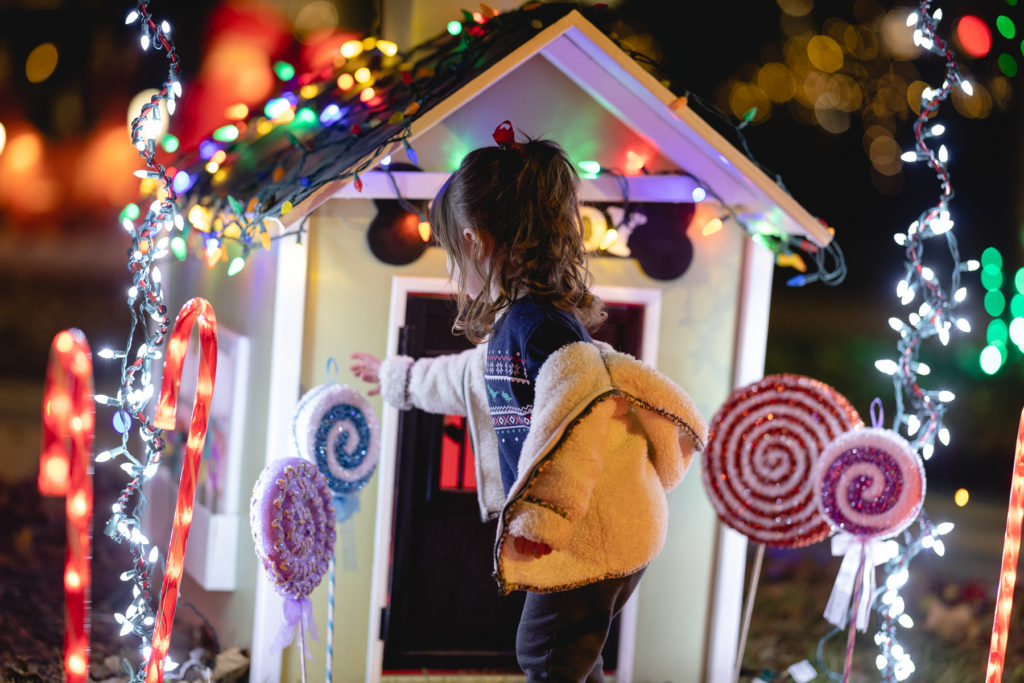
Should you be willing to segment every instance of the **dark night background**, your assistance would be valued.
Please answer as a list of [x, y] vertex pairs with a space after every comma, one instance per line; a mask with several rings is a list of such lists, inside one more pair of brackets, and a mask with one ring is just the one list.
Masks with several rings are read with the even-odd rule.
[[[890, 415], [894, 405], [891, 380], [874, 369], [875, 359], [896, 356], [896, 337], [886, 319], [904, 312], [894, 293], [904, 268], [904, 252], [891, 239], [939, 198], [936, 176], [922, 165], [906, 165], [897, 185], [879, 190], [863, 142], [864, 126], [855, 114], [848, 131], [836, 135], [797, 121], [785, 106], [775, 106], [770, 117], [744, 130], [753, 157], [783, 180], [796, 201], [834, 227], [849, 269], [845, 282], [831, 288], [817, 283], [794, 289], [785, 284], [795, 271], [776, 268], [765, 373], [788, 372], [810, 375], [840, 389], [863, 415], [874, 397], [881, 397]], [[0, 339], [0, 428], [14, 463], [36, 462], [38, 442], [38, 410], [50, 339], [69, 325], [83, 328], [93, 348], [121, 345], [130, 320], [122, 295], [129, 278], [124, 266], [128, 241], [116, 220], [121, 205], [133, 200], [131, 179], [119, 203], [97, 199], [87, 183], [46, 212], [25, 211], [10, 195], [33, 189], [6, 176], [0, 151]], [[104, 167], [87, 164], [97, 130], [121, 125], [128, 156], [134, 155], [125, 127], [128, 104], [137, 91], [155, 86], [167, 75], [164, 56], [138, 50], [138, 31], [123, 24], [131, 3], [0, 0], [0, 123], [7, 125], [9, 156], [12, 122], [30, 122], [46, 139], [39, 181], [71, 186], [81, 174], [100, 174], [99, 183], [124, 184], [118, 177], [103, 178]], [[995, 376], [986, 376], [977, 364], [988, 321], [976, 272], [963, 275], [970, 294], [961, 309], [974, 328], [970, 334], [954, 333], [948, 348], [928, 339], [921, 357], [933, 367], [921, 385], [948, 388], [959, 396], [946, 415], [953, 439], [926, 464], [929, 492], [925, 508], [950, 509], [953, 490], [967, 488], [975, 500], [1004, 505], [1009, 489], [1015, 431], [1024, 396], [1020, 386], [1024, 356], [1010, 344], [1009, 360]], [[1015, 76], [1009, 102], [982, 120], [959, 116], [947, 102], [941, 110], [956, 196], [950, 205], [962, 259], [977, 258], [986, 247], [996, 246], [1004, 256], [1007, 293], [1022, 259], [1024, 76]], [[631, 26], [654, 39], [665, 75], [711, 102], [724, 83], [765, 60], [767, 46], [780, 40], [784, 2], [659, 2], [655, 0], [625, 0], [613, 4]], [[188, 99], [202, 96], [188, 85], [199, 74], [219, 3], [152, 2], [153, 14], [172, 23]], [[947, 15], [939, 29], [949, 32], [958, 16], [973, 12], [993, 25], [996, 14], [1006, 11], [1024, 26], [1024, 11], [998, 0], [936, 3]], [[856, 14], [912, 5], [870, 1], [840, 2], [818, 0], [808, 16], [815, 27], [831, 16], [854, 22]], [[378, 3], [339, 1], [340, 29], [360, 36], [375, 33], [379, 20]], [[57, 43], [61, 54], [55, 73], [41, 84], [28, 83], [23, 65], [32, 48], [45, 41]], [[208, 131], [186, 112], [202, 109], [194, 101], [173, 122], [184, 147]], [[925, 81], [935, 85], [944, 67], [933, 54], [911, 59]], [[976, 59], [957, 55], [982, 82], [999, 73], [993, 56]], [[118, 382], [110, 363], [95, 366], [97, 391], [111, 390]], [[928, 244], [937, 274], [946, 277], [948, 256], [940, 239]], [[898, 122], [894, 137], [904, 150], [912, 146], [912, 116]], [[6, 485], [17, 485], [30, 471], [15, 464], [13, 474], [0, 467]], [[0, 557], [17, 541], [0, 533]], [[113, 437], [97, 429], [97, 450]], [[284, 59], [296, 49], [283, 43], [276, 48]], [[994, 531], [995, 544], [1001, 543], [1001, 528]]]

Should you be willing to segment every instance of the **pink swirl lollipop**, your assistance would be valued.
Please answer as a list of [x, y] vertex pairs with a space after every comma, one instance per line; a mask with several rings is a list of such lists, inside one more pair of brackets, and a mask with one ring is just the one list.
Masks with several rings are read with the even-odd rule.
[[908, 442], [894, 431], [878, 428], [862, 428], [841, 435], [824, 449], [812, 472], [813, 489], [819, 493], [815, 498], [821, 512], [835, 529], [844, 531], [864, 542], [893, 536], [911, 524], [920, 511], [925, 493], [925, 476], [922, 462]]
[[287, 598], [300, 598], [309, 595], [323, 577], [333, 552], [335, 539], [334, 514], [330, 493], [324, 478], [315, 465], [295, 456], [272, 461], [262, 472], [254, 487], [250, 508], [250, 518], [255, 549], [267, 575], [278, 593]]
[[708, 445], [702, 455], [702, 479], [711, 501], [722, 521], [756, 542], [778, 547], [800, 547], [822, 541], [831, 529], [814, 502], [817, 496], [810, 480], [811, 469], [825, 446], [841, 434], [863, 424], [856, 410], [840, 393], [830, 386], [809, 377], [778, 373], [734, 391], [712, 419]]

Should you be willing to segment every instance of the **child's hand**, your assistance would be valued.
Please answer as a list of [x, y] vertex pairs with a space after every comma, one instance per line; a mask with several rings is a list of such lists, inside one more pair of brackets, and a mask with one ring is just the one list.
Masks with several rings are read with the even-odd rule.
[[380, 380], [379, 373], [380, 373], [381, 361], [371, 354], [362, 352], [353, 352], [350, 357], [355, 360], [349, 368], [357, 377], [376, 386], [367, 391], [367, 395], [374, 395], [379, 394], [380, 390], [379, 384]]
[[521, 536], [513, 536], [515, 550], [522, 555], [531, 556], [535, 558], [540, 558], [552, 552], [551, 547], [544, 543], [536, 542]]

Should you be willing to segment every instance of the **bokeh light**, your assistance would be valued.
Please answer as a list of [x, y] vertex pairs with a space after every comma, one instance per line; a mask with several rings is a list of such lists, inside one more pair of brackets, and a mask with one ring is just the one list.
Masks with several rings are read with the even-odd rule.
[[964, 488], [960, 488], [955, 492], [954, 496], [954, 500], [955, 504], [959, 507], [964, 507], [969, 501], [970, 496], [968, 491]]
[[1004, 53], [999, 55], [998, 60], [998, 65], [1002, 73], [1009, 78], [1015, 77], [1018, 73], [1018, 66], [1013, 56]]
[[829, 36], [821, 35], [815, 35], [808, 41], [807, 50], [808, 58], [814, 66], [822, 71], [830, 73], [837, 71], [843, 66], [844, 59], [842, 49], [836, 41]]
[[984, 307], [987, 313], [994, 317], [1001, 316], [1005, 309], [1006, 304], [1004, 295], [997, 290], [993, 290], [986, 293], [984, 299]]
[[795, 17], [804, 17], [810, 13], [814, 5], [813, 0], [777, 0], [777, 3], [781, 10], [787, 15]]
[[1016, 28], [1012, 19], [1005, 15], [999, 15], [996, 20], [996, 28], [1003, 37], [1011, 40], [1015, 38], [1016, 34]]
[[964, 51], [972, 57], [981, 58], [988, 54], [992, 46], [992, 34], [987, 24], [979, 17], [972, 15], [964, 15], [958, 22], [956, 28], [956, 36]]
[[314, 0], [306, 3], [289, 3], [289, 10], [297, 9], [291, 19], [293, 30], [297, 37], [304, 42], [308, 42], [319, 39], [323, 34], [331, 32], [337, 25], [339, 20], [338, 10], [334, 3], [327, 0]]
[[0, 122], [0, 154], [2, 154], [6, 145], [7, 136], [6, 133], [6, 129], [4, 125]]
[[1003, 258], [1000, 251], [997, 248], [989, 246], [983, 251], [980, 257], [980, 262], [983, 267], [988, 266], [992, 266], [997, 268], [1001, 268], [1003, 264]]
[[1009, 337], [1009, 332], [1007, 324], [1001, 319], [995, 319], [989, 322], [986, 333], [987, 342], [991, 344], [1000, 344], [1005, 345]]
[[53, 43], [47, 42], [36, 46], [30, 53], [25, 64], [26, 77], [30, 83], [41, 83], [51, 76], [56, 68], [58, 61], [58, 52], [56, 47]]

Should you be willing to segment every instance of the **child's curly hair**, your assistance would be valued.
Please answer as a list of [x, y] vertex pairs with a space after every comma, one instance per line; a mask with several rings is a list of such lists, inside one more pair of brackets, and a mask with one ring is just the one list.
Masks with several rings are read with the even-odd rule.
[[[438, 242], [458, 267], [458, 311], [452, 331], [464, 333], [471, 342], [480, 343], [491, 334], [496, 317], [523, 295], [530, 294], [574, 315], [589, 331], [597, 328], [606, 317], [602, 301], [589, 291], [590, 277], [583, 245], [583, 225], [578, 202], [578, 175], [564, 150], [554, 141], [537, 139], [510, 146], [480, 148], [469, 153], [458, 168], [440, 190], [431, 207], [430, 223]], [[479, 278], [485, 295], [472, 299], [466, 293], [466, 275], [471, 269]], [[468, 245], [463, 236], [463, 229], [471, 228], [479, 238]], [[493, 251], [489, 264], [482, 259], [489, 246]]]

